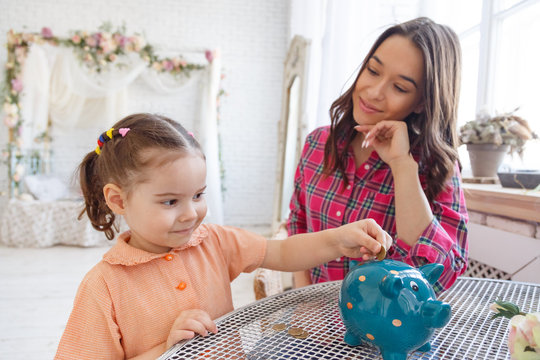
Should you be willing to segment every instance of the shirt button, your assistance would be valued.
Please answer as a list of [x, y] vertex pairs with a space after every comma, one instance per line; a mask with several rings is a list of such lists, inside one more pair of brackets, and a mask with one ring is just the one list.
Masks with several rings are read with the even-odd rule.
[[180, 290], [184, 290], [186, 288], [187, 284], [183, 281], [181, 281], [176, 288]]
[[368, 164], [367, 163], [364, 167], [365, 170], [369, 170], [370, 169], [370, 165]]
[[347, 185], [346, 189], [349, 190], [351, 189], [351, 185], [349, 185], [351, 184]]
[[341, 216], [341, 211], [337, 211], [336, 214], [337, 216]]
[[168, 261], [169, 261], [173, 260], [173, 256], [172, 254], [168, 254], [163, 258]]

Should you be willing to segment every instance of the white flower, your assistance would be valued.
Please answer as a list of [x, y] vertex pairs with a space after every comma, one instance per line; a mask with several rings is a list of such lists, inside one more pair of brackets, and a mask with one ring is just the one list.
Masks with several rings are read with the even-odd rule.
[[525, 315], [515, 315], [510, 321], [510, 331], [508, 339], [508, 344], [512, 360], [525, 360], [540, 359], [540, 313], [530, 313]]

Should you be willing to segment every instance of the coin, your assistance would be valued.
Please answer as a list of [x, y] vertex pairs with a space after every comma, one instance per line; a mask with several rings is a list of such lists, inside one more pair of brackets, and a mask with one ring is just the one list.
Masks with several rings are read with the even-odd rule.
[[291, 336], [296, 336], [300, 335], [305, 331], [301, 328], [296, 327], [292, 327], [288, 330], [288, 334], [293, 335]]
[[281, 331], [285, 329], [286, 327], [286, 325], [282, 323], [277, 323], [272, 326], [272, 329], [276, 331]]
[[305, 339], [309, 336], [309, 332], [308, 332], [304, 330], [301, 334], [297, 335], [293, 335], [295, 338], [300, 339]]
[[381, 261], [382, 260], [386, 257], [386, 251], [385, 247], [381, 244], [381, 248], [379, 252], [376, 256], [377, 260]]

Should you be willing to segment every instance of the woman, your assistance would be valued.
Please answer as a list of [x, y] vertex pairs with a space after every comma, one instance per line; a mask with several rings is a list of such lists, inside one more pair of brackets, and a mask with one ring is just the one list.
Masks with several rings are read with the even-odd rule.
[[[390, 28], [380, 35], [364, 60], [354, 84], [332, 104], [330, 111], [331, 124], [314, 130], [307, 138], [295, 177], [295, 187], [290, 206], [291, 210], [288, 222], [289, 235], [332, 228], [360, 219], [373, 218], [395, 239], [394, 246], [388, 250], [387, 257], [418, 266], [428, 263], [442, 263], [446, 268], [434, 287], [437, 292], [449, 288], [466, 269], [468, 253], [467, 226], [468, 217], [461, 187], [460, 168], [458, 157], [457, 116], [461, 70], [461, 53], [459, 41], [454, 31], [427, 18], [418, 18]], [[343, 279], [349, 268], [349, 259], [345, 257], [294, 275], [295, 287], [304, 286], [311, 283]]]

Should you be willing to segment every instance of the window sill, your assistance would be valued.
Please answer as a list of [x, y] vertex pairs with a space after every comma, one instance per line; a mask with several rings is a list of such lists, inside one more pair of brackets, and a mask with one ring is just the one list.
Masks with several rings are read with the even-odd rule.
[[467, 209], [474, 211], [503, 216], [515, 219], [540, 223], [540, 192], [536, 191], [510, 188], [504, 188], [498, 184], [480, 184], [464, 183], [463, 186]]

